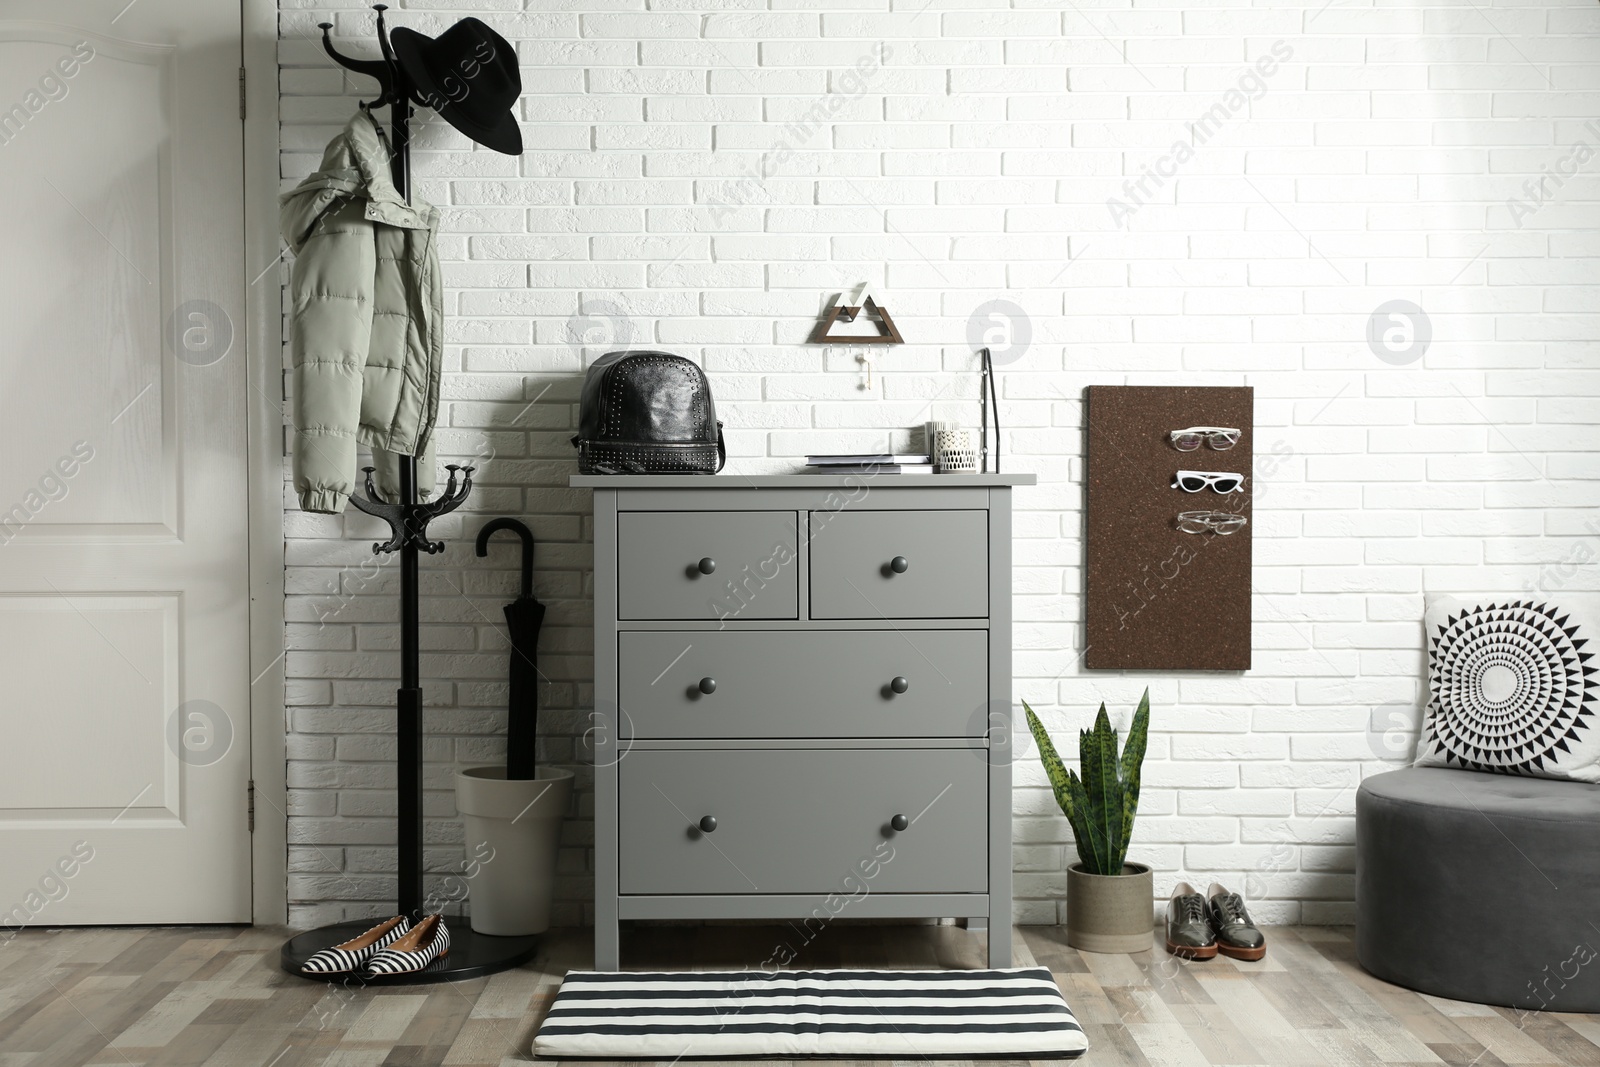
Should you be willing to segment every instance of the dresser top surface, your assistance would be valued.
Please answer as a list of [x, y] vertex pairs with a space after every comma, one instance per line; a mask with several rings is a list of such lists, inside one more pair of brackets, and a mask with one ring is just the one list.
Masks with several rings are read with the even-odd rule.
[[995, 487], [1035, 485], [1037, 478], [1033, 473], [991, 474], [899, 474], [872, 476], [857, 474], [668, 475], [572, 475], [569, 484], [575, 488], [606, 489], [755, 489], [856, 487], [866, 483], [878, 488]]

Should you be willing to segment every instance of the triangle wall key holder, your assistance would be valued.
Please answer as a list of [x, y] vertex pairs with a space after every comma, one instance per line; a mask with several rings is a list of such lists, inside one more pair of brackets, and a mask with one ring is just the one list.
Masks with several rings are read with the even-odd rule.
[[[887, 309], [881, 307], [872, 296], [867, 295], [858, 306], [850, 306], [842, 303], [831, 306], [806, 343], [817, 344], [869, 345], [874, 344], [903, 344], [903, 340]], [[869, 310], [877, 317], [880, 333], [876, 335], [831, 335], [830, 331], [836, 322], [853, 323], [858, 314]]]

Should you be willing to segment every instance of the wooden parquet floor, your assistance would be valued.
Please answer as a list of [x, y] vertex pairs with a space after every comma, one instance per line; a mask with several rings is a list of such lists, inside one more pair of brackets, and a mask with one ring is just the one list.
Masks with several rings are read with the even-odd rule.
[[[345, 989], [286, 976], [275, 965], [283, 929], [189, 927], [27, 930], [0, 946], [0, 1067], [53, 1067], [215, 1064], [227, 1067], [467, 1067], [528, 1062], [532, 1034], [566, 970], [590, 966], [588, 930], [557, 931], [530, 966], [473, 982], [427, 987]], [[1454, 1067], [1600, 1067], [1600, 1016], [1520, 1012], [1438, 1000], [1379, 982], [1356, 967], [1349, 930], [1316, 928], [1269, 928], [1269, 954], [1258, 963], [1178, 961], [1160, 950], [1132, 955], [1081, 954], [1069, 948], [1060, 927], [1019, 927], [1018, 964], [1049, 966], [1091, 1039], [1083, 1067], [1225, 1067], [1403, 1067], [1444, 1064]], [[956, 927], [838, 925], [804, 947], [796, 966], [982, 967], [982, 935]], [[730, 969], [753, 966], [796, 933], [785, 926], [647, 927], [625, 933], [624, 956], [631, 968]]]

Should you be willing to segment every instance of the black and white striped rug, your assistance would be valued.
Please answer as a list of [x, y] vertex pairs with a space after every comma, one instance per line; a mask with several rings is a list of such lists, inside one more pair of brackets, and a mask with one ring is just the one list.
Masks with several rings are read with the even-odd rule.
[[967, 971], [877, 971], [859, 970], [676, 972], [569, 972], [534, 1040], [533, 1054], [545, 1058], [645, 1059], [833, 1056], [850, 1057], [1077, 1057], [1088, 1047], [1086, 1038], [1047, 968]]

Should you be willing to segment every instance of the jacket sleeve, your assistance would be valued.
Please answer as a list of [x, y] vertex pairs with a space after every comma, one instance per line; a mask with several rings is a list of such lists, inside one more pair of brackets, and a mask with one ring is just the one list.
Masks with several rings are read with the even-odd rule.
[[[371, 451], [373, 460], [375, 485], [385, 500], [393, 501], [400, 498], [400, 481], [399, 470], [401, 454], [391, 452], [375, 445]], [[434, 436], [430, 434], [416, 463], [417, 500], [431, 499], [438, 482], [438, 471]]]
[[341, 513], [354, 484], [364, 369], [372, 332], [376, 262], [373, 224], [365, 219], [361, 199], [339, 201], [313, 226], [294, 263], [291, 278], [291, 333], [294, 374], [294, 483], [303, 511]]

